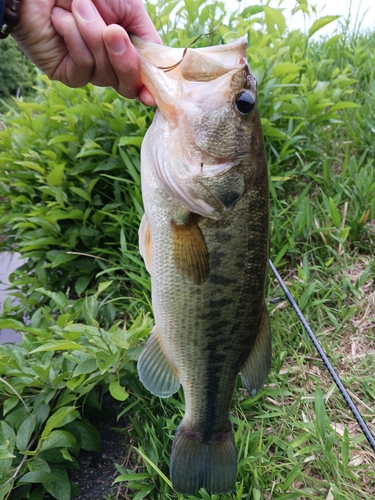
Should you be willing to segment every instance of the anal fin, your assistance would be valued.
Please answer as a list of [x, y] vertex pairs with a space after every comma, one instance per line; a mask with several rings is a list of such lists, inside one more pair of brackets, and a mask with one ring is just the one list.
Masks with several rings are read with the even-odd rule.
[[249, 356], [241, 370], [241, 375], [243, 384], [250, 396], [254, 397], [266, 381], [270, 366], [271, 360], [271, 338], [269, 320], [266, 306], [264, 305], [262, 318], [259, 330], [254, 344]]
[[195, 221], [193, 215], [190, 215], [184, 224], [178, 224], [172, 221], [173, 254], [176, 267], [182, 275], [184, 277], [195, 284], [200, 285], [206, 281], [209, 273], [209, 260], [207, 247], [201, 230]]
[[180, 384], [177, 373], [164, 353], [163, 348], [160, 342], [158, 330], [155, 326], [139, 358], [137, 366], [139, 377], [143, 385], [152, 393], [160, 397], [166, 398], [178, 391]]

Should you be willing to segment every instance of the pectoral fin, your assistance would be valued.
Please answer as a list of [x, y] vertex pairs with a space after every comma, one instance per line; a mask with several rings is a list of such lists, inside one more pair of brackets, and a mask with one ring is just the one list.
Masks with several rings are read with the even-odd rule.
[[146, 388], [152, 393], [160, 397], [166, 398], [178, 391], [180, 384], [178, 376], [176, 371], [167, 358], [163, 350], [160, 340], [158, 331], [155, 326], [139, 358], [137, 366], [140, 380]]
[[140, 253], [144, 260], [146, 268], [150, 275], [152, 274], [152, 264], [151, 241], [151, 235], [149, 222], [145, 213], [142, 218], [141, 223], [139, 229], [139, 249]]
[[247, 360], [241, 371], [242, 382], [246, 389], [253, 398], [265, 382], [269, 371], [271, 360], [271, 338], [268, 314], [265, 305], [259, 331], [253, 347]]
[[172, 222], [173, 252], [174, 256], [174, 260], [176, 267], [183, 276], [194, 283], [199, 285], [205, 282], [209, 273], [209, 260], [207, 247], [201, 230], [195, 221], [191, 214], [184, 224], [179, 224]]

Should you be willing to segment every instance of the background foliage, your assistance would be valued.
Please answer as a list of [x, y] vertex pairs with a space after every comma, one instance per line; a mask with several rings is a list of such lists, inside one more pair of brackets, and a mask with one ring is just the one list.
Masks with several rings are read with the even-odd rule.
[[[22, 96], [27, 95], [32, 91], [32, 87], [35, 81], [36, 71], [33, 65], [19, 49], [11, 37], [7, 37], [0, 45], [0, 98], [4, 99], [13, 96], [20, 95]], [[5, 103], [0, 102], [0, 111], [4, 111], [6, 107]]]
[[[174, 493], [167, 478], [171, 440], [183, 409], [182, 394], [163, 402], [147, 393], [138, 381], [134, 364], [152, 325], [149, 298], [149, 279], [137, 250], [137, 230], [143, 210], [139, 182], [139, 148], [154, 113], [136, 102], [119, 98], [113, 90], [90, 87], [74, 90], [40, 76], [32, 100], [17, 100], [1, 118], [5, 125], [0, 133], [0, 232], [6, 236], [1, 249], [20, 252], [27, 262], [12, 275], [12, 296], [18, 299], [16, 306], [9, 298], [3, 305], [0, 327], [18, 329], [23, 335], [23, 342], [15, 347], [0, 346], [0, 497], [42, 499], [45, 492], [59, 500], [73, 499], [77, 491], [66, 471], [76, 467], [80, 449], [96, 450], [100, 445], [98, 431], [89, 421], [90, 408], [98, 412], [107, 391], [120, 403], [120, 413], [127, 415], [131, 426], [126, 430], [134, 446], [128, 466], [118, 465], [119, 480], [127, 483], [130, 498], [182, 498]], [[374, 296], [375, 176], [374, 164], [375, 34], [347, 31], [316, 42], [311, 36], [334, 18], [329, 16], [310, 23], [310, 32], [288, 31], [283, 12], [266, 4], [242, 8], [230, 15], [222, 2], [161, 0], [147, 7], [166, 44], [183, 47], [202, 32], [218, 31], [199, 40], [200, 45], [216, 44], [237, 34], [249, 37], [248, 58], [258, 82], [259, 102], [271, 176], [272, 231], [271, 258], [287, 277], [293, 293], [336, 363], [370, 419], [374, 419], [373, 354]], [[285, 499], [296, 498], [373, 499], [375, 477], [362, 435], [357, 431], [298, 324], [282, 303], [270, 308], [274, 344], [273, 367], [267, 387], [252, 401], [238, 387], [232, 416], [239, 453], [238, 492], [222, 498]], [[280, 294], [271, 278], [268, 297]], [[212, 498], [202, 490], [194, 499]], [[301, 1], [296, 7], [309, 11], [309, 5]]]

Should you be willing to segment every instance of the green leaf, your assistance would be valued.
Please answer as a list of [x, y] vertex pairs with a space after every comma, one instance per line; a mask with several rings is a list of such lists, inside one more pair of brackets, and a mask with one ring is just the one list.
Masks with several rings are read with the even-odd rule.
[[9, 459], [15, 458], [15, 455], [14, 455], [7, 450], [5, 446], [0, 446], [0, 460]]
[[45, 496], [45, 490], [41, 483], [38, 487], [33, 488], [30, 494], [30, 500], [44, 500]]
[[92, 279], [92, 275], [90, 274], [82, 276], [76, 281], [75, 286], [75, 290], [78, 296], [79, 295], [80, 296], [86, 289]]
[[76, 438], [69, 432], [62, 430], [56, 430], [51, 432], [50, 432], [49, 436], [43, 440], [39, 451], [43, 451], [48, 450], [55, 448], [76, 448], [77, 444]]
[[42, 237], [40, 238], [32, 239], [31, 241], [27, 240], [28, 241], [22, 241], [18, 244], [20, 248], [23, 253], [28, 252], [30, 252], [34, 250], [41, 250], [43, 247], [51, 245], [60, 245], [63, 243], [59, 239], [51, 237]]
[[317, 285], [316, 282], [312, 282], [306, 289], [301, 296], [299, 300], [299, 306], [302, 312], [304, 310], [312, 296], [314, 292]]
[[350, 228], [349, 227], [345, 227], [339, 232], [339, 236], [342, 242], [344, 242], [346, 241], [348, 237], [350, 232]]
[[16, 331], [20, 330], [22, 331], [25, 327], [25, 326], [22, 322], [12, 319], [1, 319], [0, 322], [0, 330], [5, 329], [3, 330], [7, 329], [16, 330]]
[[36, 425], [36, 421], [34, 415], [30, 415], [22, 422], [17, 433], [16, 440], [16, 445], [21, 452], [26, 451], [31, 437]]
[[297, 477], [301, 474], [301, 467], [299, 463], [297, 463], [293, 468], [286, 478], [283, 480], [282, 489], [284, 491], [286, 491]]
[[76, 437], [77, 441], [82, 449], [89, 451], [99, 451], [101, 448], [100, 432], [99, 432], [98, 428], [84, 421], [76, 420], [65, 427]]
[[48, 141], [48, 145], [51, 145], [66, 142], [71, 142], [75, 143], [77, 142], [77, 138], [75, 135], [65, 134], [59, 134]]
[[53, 292], [49, 290], [47, 290], [43, 287], [39, 287], [41, 288], [37, 288], [37, 291], [51, 298], [56, 304], [63, 313], [66, 309], [68, 305], [68, 300], [66, 296], [63, 292]]
[[297, 73], [302, 69], [297, 64], [290, 62], [283, 62], [285, 63], [280, 63], [275, 65], [272, 70], [274, 75], [274, 76], [279, 77], [290, 74], [291, 73]]
[[68, 461], [73, 461], [73, 459], [71, 455], [68, 450], [69, 449], [64, 448], [60, 448], [60, 451], [64, 459]]
[[323, 16], [323, 17], [316, 20], [312, 25], [309, 30], [308, 36], [310, 37], [315, 33], [327, 25], [336, 20], [340, 18], [340, 16]]
[[315, 422], [316, 428], [321, 439], [324, 441], [326, 434], [326, 414], [325, 405], [322, 392], [320, 387], [318, 386], [315, 392]]
[[157, 473], [166, 483], [171, 489], [173, 487], [171, 482], [159, 468], [145, 453], [142, 449], [143, 448], [134, 448], [141, 456], [145, 462], [147, 462]]
[[350, 451], [349, 440], [349, 435], [347, 427], [345, 427], [344, 431], [342, 444], [341, 449], [341, 456], [342, 462], [344, 469], [346, 468], [348, 464]]
[[99, 283], [98, 288], [98, 293], [100, 293], [107, 289], [112, 283], [114, 281], [105, 281], [107, 282], [103, 282]]
[[73, 412], [76, 412], [76, 406], [69, 406], [67, 407], [61, 407], [54, 413], [51, 416], [47, 421], [41, 437], [44, 439], [47, 437], [54, 428], [59, 427], [67, 423], [67, 416]]
[[36, 420], [36, 424], [39, 426], [43, 424], [46, 420], [48, 417], [50, 409], [49, 405], [43, 401], [39, 404], [34, 406], [33, 415], [34, 415]]
[[72, 391], [76, 390], [77, 387], [80, 386], [85, 379], [86, 378], [84, 374], [83, 374], [79, 377], [74, 377], [69, 380], [66, 384], [67, 388], [71, 390]]
[[80, 375], [94, 372], [98, 367], [95, 359], [91, 358], [90, 358], [83, 361], [77, 365], [73, 372], [72, 377], [75, 377]]
[[138, 473], [131, 470], [125, 469], [124, 469], [120, 466], [117, 464], [115, 464], [117, 469], [122, 473], [119, 477], [118, 475], [114, 481], [114, 483], [115, 483], [127, 481], [127, 482], [132, 481], [144, 481], [149, 479], [150, 478], [150, 474], [146, 473]]
[[69, 187], [70, 191], [87, 201], [90, 202], [91, 202], [91, 197], [89, 193], [80, 188], [76, 187]]
[[130, 345], [129, 341], [127, 339], [126, 335], [126, 331], [120, 330], [111, 336], [111, 341], [116, 345], [124, 349], [129, 349]]
[[286, 21], [281, 9], [272, 8], [268, 6], [264, 6], [265, 18], [268, 32], [272, 34], [275, 30], [274, 26], [276, 25], [281, 34], [285, 32], [286, 26]]
[[41, 483], [52, 482], [56, 482], [57, 478], [51, 473], [42, 470], [40, 471], [35, 471], [29, 472], [25, 474], [20, 478], [18, 482], [21, 483], [38, 483], [43, 482]]
[[340, 33], [340, 34], [335, 35], [328, 39], [324, 44], [325, 49], [328, 49], [330, 46], [335, 44], [336, 42], [342, 38], [343, 38], [344, 34]]
[[1, 420], [0, 421], [0, 443], [4, 443], [8, 442], [9, 443], [9, 447], [12, 448], [15, 446], [16, 436], [13, 429], [5, 422]]
[[109, 390], [112, 397], [120, 401], [124, 401], [128, 398], [129, 394], [126, 392], [125, 388], [121, 386], [118, 380], [114, 380], [116, 381], [111, 382], [109, 386]]
[[252, 16], [261, 13], [262, 11], [263, 13], [264, 7], [260, 5], [252, 5], [254, 6], [249, 6], [244, 9], [240, 14], [242, 18], [248, 18]]
[[153, 489], [154, 491], [155, 485], [153, 484], [151, 485], [144, 486], [140, 491], [139, 490], [133, 498], [133, 500], [142, 500], [146, 498]]
[[[4, 401], [3, 406], [3, 414], [4, 416], [16, 406], [20, 401], [18, 397], [9, 397]], [[0, 329], [1, 331], [1, 327], [0, 325]]]
[[32, 354], [38, 352], [48, 351], [69, 350], [81, 350], [82, 346], [79, 344], [75, 342], [67, 340], [57, 340], [55, 341], [51, 341], [47, 342], [39, 347], [35, 349], [30, 352]]
[[136, 146], [140, 148], [142, 144], [143, 138], [143, 136], [124, 136], [119, 139], [118, 144], [119, 146], [123, 146], [132, 145]]
[[356, 103], [349, 101], [340, 101], [332, 106], [330, 109], [330, 111], [336, 111], [342, 109], [360, 108], [360, 105]]
[[340, 229], [341, 225], [341, 219], [340, 214], [337, 208], [333, 199], [334, 198], [329, 197], [330, 214], [333, 222], [337, 229]]
[[39, 471], [50, 472], [50, 468], [48, 464], [45, 460], [42, 459], [37, 457], [33, 457], [32, 459], [28, 461], [28, 467], [30, 471]]
[[57, 480], [53, 482], [43, 483], [43, 484], [46, 489], [55, 499], [60, 500], [71, 500], [71, 491], [70, 482], [66, 470], [64, 466], [59, 464], [51, 464], [51, 471], [53, 475]]
[[28, 161], [15, 161], [14, 163], [21, 166], [25, 167], [32, 170], [36, 171], [41, 174], [45, 174], [45, 169], [38, 164], [34, 162]]
[[127, 170], [132, 177], [135, 183], [139, 185], [140, 181], [140, 175], [139, 173], [132, 162], [128, 154], [121, 148], [119, 148], [120, 155], [124, 162], [127, 168]]
[[[14, 480], [13, 480], [3, 486], [0, 485], [0, 498], [1, 500], [6, 499], [8, 498], [8, 494], [12, 488], [13, 486]], [[3, 479], [6, 479], [6, 477], [3, 477]]]
[[64, 172], [65, 168], [65, 163], [62, 163], [58, 165], [48, 174], [47, 179], [47, 181], [48, 185], [53, 186], [60, 186], [62, 182]]

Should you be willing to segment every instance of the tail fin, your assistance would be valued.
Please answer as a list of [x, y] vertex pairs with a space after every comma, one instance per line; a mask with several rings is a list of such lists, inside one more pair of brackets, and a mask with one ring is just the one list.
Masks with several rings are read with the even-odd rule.
[[228, 493], [234, 490], [236, 481], [237, 463], [236, 450], [232, 431], [213, 435], [209, 441], [202, 441], [201, 434], [192, 430], [183, 427], [183, 421], [177, 431], [176, 435], [172, 448], [170, 472], [173, 486], [178, 493], [189, 495], [196, 493], [201, 487], [205, 488], [212, 494], [221, 494]]

